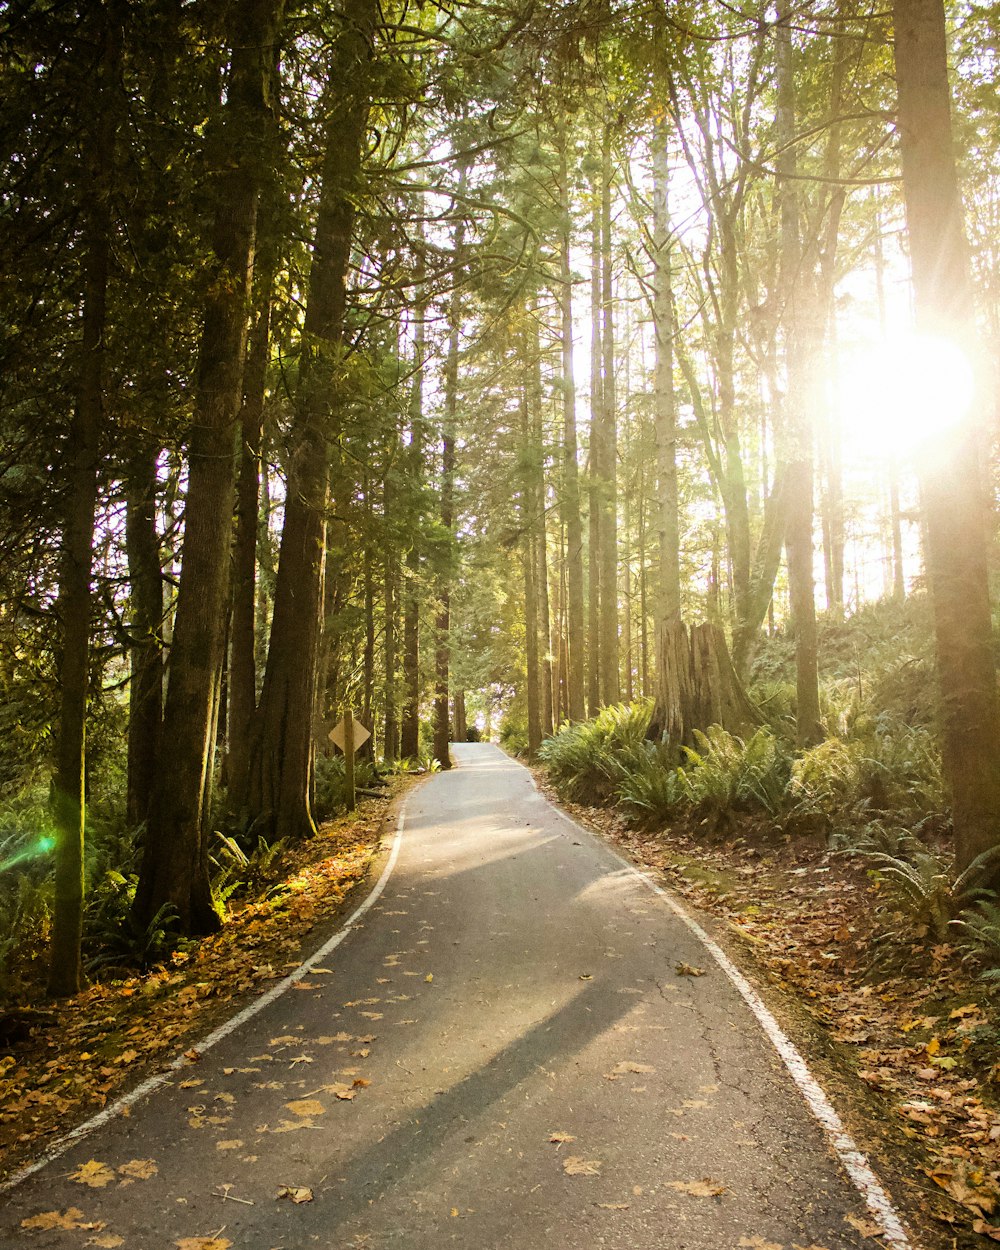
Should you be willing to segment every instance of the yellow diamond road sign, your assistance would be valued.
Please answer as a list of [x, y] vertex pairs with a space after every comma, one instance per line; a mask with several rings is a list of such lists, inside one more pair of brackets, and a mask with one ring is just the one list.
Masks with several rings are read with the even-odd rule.
[[[366, 742], [371, 735], [369, 730], [356, 718], [353, 723], [354, 748], [355, 752]], [[344, 752], [344, 722], [342, 718], [328, 734], [329, 740], [335, 744], [341, 752]]]

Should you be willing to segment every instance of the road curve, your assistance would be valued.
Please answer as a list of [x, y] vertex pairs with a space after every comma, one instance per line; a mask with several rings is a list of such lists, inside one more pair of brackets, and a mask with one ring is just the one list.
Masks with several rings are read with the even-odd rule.
[[[0, 1212], [0, 1246], [122, 1245], [123, 1250], [157, 1250], [212, 1236], [238, 1250], [437, 1250], [443, 1244], [486, 1250], [739, 1250], [740, 1246], [861, 1247], [868, 1214], [768, 1040], [736, 991], [681, 920], [598, 840], [574, 827], [535, 791], [529, 772], [491, 745], [455, 746], [457, 769], [431, 777], [409, 797], [398, 861], [377, 903], [319, 969], [132, 1111], [101, 1128], [12, 1191]], [[86, 1163], [105, 1165], [104, 1186], [94, 1188], [71, 1178]], [[75, 1229], [24, 1228], [21, 1221], [54, 1211]], [[277, 1196], [283, 1187], [312, 1192], [310, 1202]], [[682, 963], [706, 969], [698, 978], [676, 973]]]

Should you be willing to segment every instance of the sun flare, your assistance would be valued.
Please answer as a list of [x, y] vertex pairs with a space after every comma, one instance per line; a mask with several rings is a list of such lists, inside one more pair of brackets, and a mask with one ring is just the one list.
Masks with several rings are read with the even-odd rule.
[[904, 459], [923, 448], [933, 437], [947, 434], [966, 417], [972, 404], [975, 388], [974, 368], [968, 356], [955, 341], [926, 334], [911, 333], [892, 337], [843, 353], [839, 403], [845, 437], [858, 451], [880, 459]]

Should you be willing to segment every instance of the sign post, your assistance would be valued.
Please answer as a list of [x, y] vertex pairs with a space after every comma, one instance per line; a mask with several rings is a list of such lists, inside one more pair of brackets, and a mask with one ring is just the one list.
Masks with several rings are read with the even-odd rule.
[[329, 732], [328, 737], [342, 752], [345, 758], [345, 798], [348, 810], [355, 810], [355, 776], [354, 753], [370, 738], [370, 731], [361, 723], [354, 720], [352, 708], [347, 708], [341, 721]]
[[345, 783], [345, 800], [348, 811], [353, 811], [356, 805], [355, 786], [355, 763], [354, 759], [355, 749], [355, 731], [353, 713], [352, 708], [346, 708], [343, 719], [344, 729]]

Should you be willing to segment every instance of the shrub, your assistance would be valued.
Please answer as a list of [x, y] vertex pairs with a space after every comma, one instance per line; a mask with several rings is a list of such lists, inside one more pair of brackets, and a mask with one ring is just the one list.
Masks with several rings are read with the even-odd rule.
[[695, 730], [696, 748], [683, 748], [688, 765], [680, 770], [690, 803], [707, 815], [718, 817], [730, 811], [762, 811], [771, 816], [778, 816], [784, 807], [791, 770], [791, 757], [788, 749], [768, 727], [761, 727], [745, 740], [724, 730], [721, 726], [711, 726], [706, 734]]
[[556, 733], [542, 743], [538, 756], [547, 767], [555, 785], [571, 801], [593, 804], [608, 802], [614, 797], [620, 784], [641, 766], [647, 755], [647, 736], [654, 707], [651, 700], [643, 700], [629, 705], [620, 704], [603, 708], [591, 721], [563, 724]]

